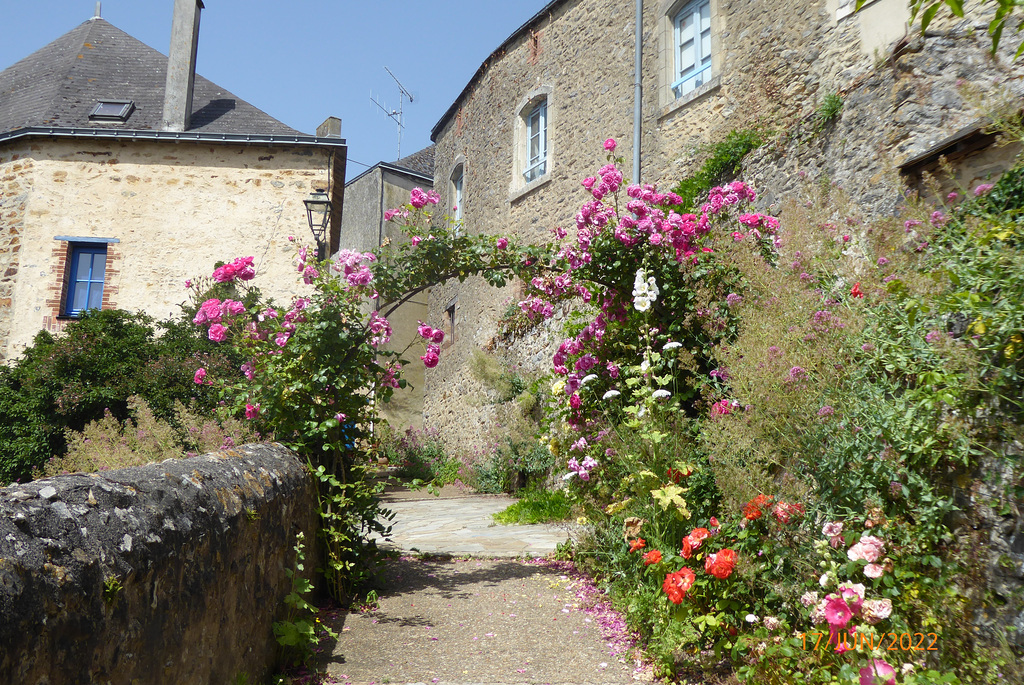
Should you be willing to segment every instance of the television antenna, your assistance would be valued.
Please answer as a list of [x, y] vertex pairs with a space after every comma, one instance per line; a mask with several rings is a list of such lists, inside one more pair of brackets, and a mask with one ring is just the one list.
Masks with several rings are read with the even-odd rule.
[[380, 102], [371, 95], [371, 101], [379, 107], [386, 115], [397, 123], [398, 150], [396, 159], [401, 159], [401, 140], [404, 123], [403, 105], [406, 97], [411, 104], [415, 98], [388, 68], [384, 66], [385, 70], [398, 85], [400, 102], [397, 110], [389, 108]]

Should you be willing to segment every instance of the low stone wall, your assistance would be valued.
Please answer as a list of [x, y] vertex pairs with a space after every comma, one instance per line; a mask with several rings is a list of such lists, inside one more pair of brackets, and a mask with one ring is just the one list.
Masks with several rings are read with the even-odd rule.
[[293, 546], [300, 530], [312, 544], [315, 529], [314, 484], [295, 455], [280, 445], [252, 445], [208, 455], [95, 474], [74, 474], [0, 488], [0, 684], [41, 685], [100, 683], [188, 684], [231, 683], [242, 674], [258, 683], [272, 666], [276, 647], [271, 626], [291, 585], [284, 571], [295, 565]]

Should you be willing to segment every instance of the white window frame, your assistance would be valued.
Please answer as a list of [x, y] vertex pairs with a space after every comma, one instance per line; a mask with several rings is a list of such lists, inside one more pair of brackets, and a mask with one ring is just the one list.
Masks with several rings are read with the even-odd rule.
[[[535, 104], [531, 111], [526, 116], [526, 148], [525, 152], [526, 168], [522, 173], [527, 184], [547, 174], [547, 101], [545, 97]], [[533, 152], [535, 139], [537, 143], [535, 153]]]
[[[528, 92], [518, 103], [514, 115], [512, 157], [513, 166], [510, 187], [510, 203], [553, 179], [556, 114], [553, 99], [553, 87], [546, 85], [541, 85]], [[531, 154], [531, 142], [534, 146], [535, 153]]]
[[[677, 99], [684, 97], [709, 81], [712, 75], [714, 57], [711, 0], [694, 0], [685, 5], [673, 18], [673, 51], [674, 55], [673, 80], [670, 87]], [[687, 18], [691, 19], [690, 35], [684, 35], [682, 24]], [[692, 65], [687, 67], [684, 73], [682, 66], [687, 53], [692, 53]], [[684, 46], [691, 41], [692, 45], [684, 50]], [[705, 46], [705, 33], [708, 46]]]
[[465, 176], [464, 165], [460, 163], [455, 166], [451, 176], [451, 181], [452, 187], [451, 192], [453, 211], [453, 219], [456, 221], [461, 221], [463, 217], [464, 186]]

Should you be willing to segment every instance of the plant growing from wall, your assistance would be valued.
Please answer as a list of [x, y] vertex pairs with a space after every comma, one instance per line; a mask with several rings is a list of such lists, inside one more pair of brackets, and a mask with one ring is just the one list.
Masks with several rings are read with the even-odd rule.
[[305, 573], [304, 535], [300, 532], [294, 545], [295, 557], [294, 569], [286, 568], [285, 573], [291, 582], [291, 589], [284, 599], [288, 615], [285, 619], [273, 623], [273, 631], [276, 639], [283, 652], [283, 661], [297, 665], [305, 663], [313, 653], [313, 647], [325, 638], [337, 639], [337, 634], [316, 616], [317, 610], [306, 598], [315, 588]]
[[681, 211], [691, 212], [697, 208], [699, 200], [714, 186], [733, 179], [740, 170], [743, 158], [750, 152], [764, 144], [767, 139], [767, 133], [761, 128], [731, 130], [722, 141], [704, 148], [698, 154], [705, 157], [705, 161], [696, 173], [681, 180], [672, 190], [680, 199], [678, 205]]

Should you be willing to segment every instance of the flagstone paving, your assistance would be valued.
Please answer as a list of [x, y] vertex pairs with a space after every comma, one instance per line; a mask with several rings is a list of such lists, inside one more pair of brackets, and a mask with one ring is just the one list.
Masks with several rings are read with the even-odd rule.
[[560, 526], [495, 526], [490, 515], [512, 503], [511, 498], [471, 494], [447, 487], [440, 496], [391, 489], [385, 497], [385, 506], [395, 512], [393, 547], [402, 553], [384, 570], [378, 607], [370, 610], [338, 613], [333, 624], [340, 638], [322, 664], [332, 682], [361, 685], [393, 683], [454, 684], [597, 683], [611, 685], [650, 679], [650, 670], [641, 666], [621, 622], [592, 585], [565, 563], [523, 558], [548, 554], [569, 536]]

